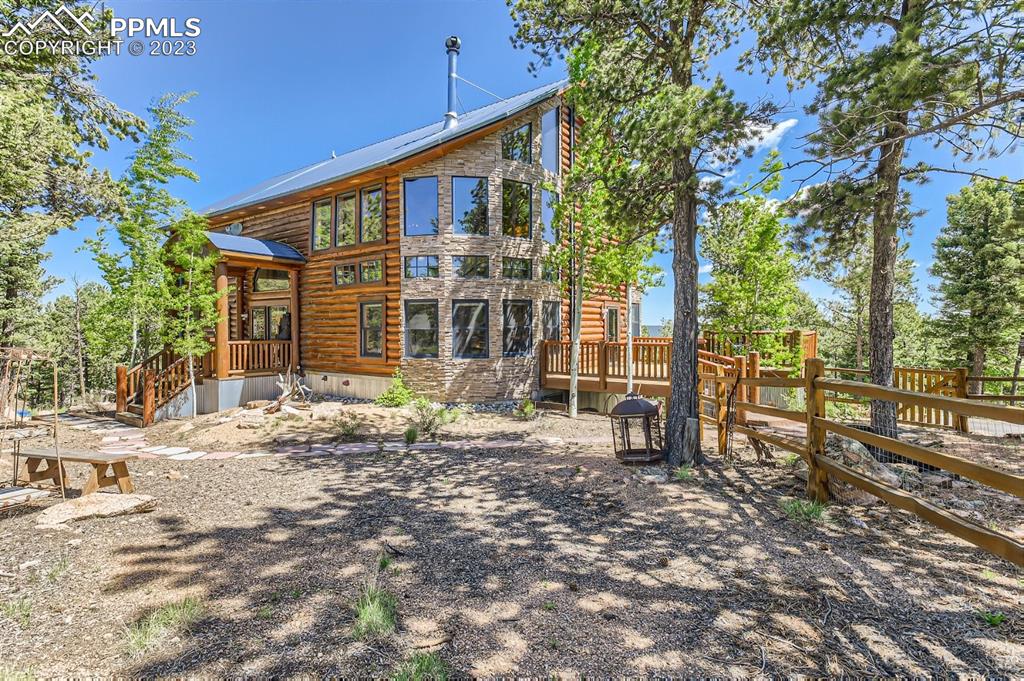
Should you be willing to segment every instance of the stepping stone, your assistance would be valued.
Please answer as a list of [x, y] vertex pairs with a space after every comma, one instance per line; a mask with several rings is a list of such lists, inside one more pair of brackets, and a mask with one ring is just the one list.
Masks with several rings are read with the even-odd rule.
[[367, 443], [350, 443], [348, 444], [338, 445], [333, 450], [334, 452], [339, 454], [375, 452], [378, 448], [375, 444]]
[[140, 459], [159, 459], [160, 457], [155, 454], [144, 452], [139, 452], [135, 455]]
[[406, 451], [407, 445], [403, 442], [384, 442], [384, 451], [394, 452], [395, 451]]
[[217, 452], [211, 452], [207, 454], [204, 458], [204, 460], [216, 460], [232, 458], [240, 456], [240, 451], [219, 451]]
[[333, 450], [335, 446], [324, 444], [314, 444], [309, 446], [310, 450], [316, 450], [320, 451]]
[[422, 443], [415, 443], [410, 446], [410, 450], [419, 451], [434, 450], [438, 450], [442, 447], [440, 443], [432, 442], [426, 442]]
[[[271, 456], [275, 453], [265, 450], [257, 450], [239, 454], [237, 458], [241, 459], [256, 458], [262, 458]], [[281, 454], [283, 453], [280, 450], [276, 453]]]
[[152, 453], [156, 453], [161, 452], [166, 449], [169, 449], [165, 446], [152, 446], [143, 448], [144, 452]]
[[[310, 447], [307, 445], [291, 445], [293, 446], [283, 447], [276, 449], [276, 452], [282, 454], [290, 454], [305, 453], [310, 451]], [[239, 457], [244, 457], [244, 454]]]
[[168, 457], [167, 458], [174, 460], [179, 460], [183, 461], [188, 460], [194, 460], [202, 457], [206, 455], [206, 452], [202, 451], [187, 451], [187, 452], [175, 454]]
[[101, 442], [118, 442], [122, 439], [118, 436], [106, 436], [101, 438]]
[[184, 447], [167, 447], [155, 452], [165, 457], [188, 453], [190, 450], [190, 448]]

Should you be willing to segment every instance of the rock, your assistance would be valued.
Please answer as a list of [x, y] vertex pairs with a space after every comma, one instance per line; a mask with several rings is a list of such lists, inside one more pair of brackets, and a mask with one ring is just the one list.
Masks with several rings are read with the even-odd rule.
[[276, 436], [274, 439], [275, 444], [282, 446], [297, 445], [308, 444], [310, 437], [308, 434], [298, 433], [293, 433], [291, 434], [284, 434]]
[[191, 421], [187, 421], [180, 426], [178, 430], [179, 433], [183, 433], [188, 432], [194, 429], [195, 425]]
[[923, 474], [920, 479], [922, 484], [947, 489], [953, 487], [953, 480], [947, 475], [932, 473], [932, 474]]
[[271, 400], [251, 400], [245, 404], [245, 410], [252, 410], [261, 409], [271, 404]]
[[42, 511], [37, 518], [37, 528], [51, 528], [65, 523], [93, 518], [103, 518], [152, 511], [156, 506], [156, 499], [150, 495], [93, 493], [89, 495], [65, 501]]
[[902, 486], [903, 479], [890, 467], [877, 461], [863, 444], [852, 439], [829, 433], [825, 445], [825, 454], [830, 457], [875, 480], [887, 485], [898, 488]]
[[237, 428], [242, 429], [259, 429], [264, 425], [265, 419], [261, 417], [259, 418], [247, 417], [240, 420], [237, 425]]
[[862, 520], [855, 517], [851, 517], [847, 519], [851, 525], [860, 529], [866, 530], [868, 527], [866, 523]]
[[30, 568], [35, 567], [41, 564], [41, 560], [37, 559], [36, 560], [32, 560], [21, 563], [18, 567], [19, 570], [25, 570]]
[[166, 473], [166, 479], [171, 480], [180, 480], [184, 478], [181, 472], [177, 470], [171, 470]]
[[656, 467], [643, 467], [638, 470], [635, 476], [638, 481], [647, 484], [660, 484], [667, 483], [669, 478], [665, 471]]

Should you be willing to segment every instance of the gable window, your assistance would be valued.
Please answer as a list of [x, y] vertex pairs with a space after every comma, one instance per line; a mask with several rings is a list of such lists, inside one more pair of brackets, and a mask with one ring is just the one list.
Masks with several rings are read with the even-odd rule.
[[438, 304], [436, 300], [428, 301], [406, 301], [405, 314], [406, 355], [411, 357], [424, 358], [437, 358], [439, 354], [439, 343]]
[[640, 318], [640, 303], [631, 303], [631, 323], [632, 335], [639, 338], [642, 334]]
[[328, 249], [331, 245], [331, 229], [332, 215], [331, 204], [332, 202], [329, 198], [314, 202], [313, 207], [312, 244], [313, 251]]
[[382, 302], [365, 302], [360, 304], [360, 355], [366, 357], [383, 357], [383, 333], [384, 315]]
[[289, 290], [289, 272], [282, 270], [271, 270], [260, 268], [255, 271], [253, 286], [253, 292], [284, 291]]
[[531, 203], [532, 185], [507, 179], [502, 179], [502, 231], [505, 236], [525, 238], [531, 238], [532, 209]]
[[438, 231], [438, 182], [437, 177], [405, 178], [403, 187], [405, 236], [437, 235]]
[[527, 258], [520, 258], [504, 257], [502, 260], [502, 274], [503, 278], [528, 280], [532, 278], [532, 261]]
[[488, 358], [488, 302], [483, 300], [453, 300], [452, 305], [452, 330], [453, 358]]
[[518, 128], [505, 132], [502, 136], [502, 158], [506, 160], [518, 161], [529, 163], [532, 161], [531, 143], [532, 133], [532, 123], [527, 123]]
[[607, 306], [604, 311], [605, 321], [605, 340], [609, 342], [619, 342], [619, 310], [617, 306]]
[[542, 313], [543, 340], [561, 340], [561, 332], [560, 313], [561, 303], [558, 301], [543, 301]]
[[340, 247], [356, 244], [356, 196], [353, 192], [336, 198], [336, 230], [335, 245]]
[[382, 240], [384, 235], [383, 228], [383, 199], [381, 187], [362, 190], [361, 195], [360, 226], [360, 241], [365, 242], [370, 242]]
[[456, 278], [472, 279], [473, 278], [489, 278], [489, 260], [488, 256], [474, 256], [453, 256], [452, 261], [454, 274]]
[[503, 356], [521, 356], [530, 353], [532, 345], [532, 301], [526, 300], [505, 300], [503, 304]]
[[383, 281], [383, 274], [382, 261], [379, 259], [360, 261], [360, 283], [370, 283]]
[[452, 177], [453, 230], [455, 234], [468, 235], [488, 235], [489, 231], [488, 212], [488, 183], [487, 178], [479, 177]]
[[334, 272], [334, 276], [335, 286], [341, 286], [352, 285], [356, 283], [356, 265], [353, 263], [335, 265]]
[[554, 175], [559, 174], [559, 108], [555, 107], [542, 115], [541, 120], [541, 159], [543, 167]]
[[545, 189], [541, 189], [541, 210], [542, 234], [543, 240], [548, 243], [555, 243], [557, 239], [557, 232], [554, 222], [555, 215], [554, 204], [557, 200], [557, 195]]
[[439, 277], [438, 255], [426, 255], [424, 256], [406, 256], [404, 262], [404, 276], [409, 279], [414, 278]]

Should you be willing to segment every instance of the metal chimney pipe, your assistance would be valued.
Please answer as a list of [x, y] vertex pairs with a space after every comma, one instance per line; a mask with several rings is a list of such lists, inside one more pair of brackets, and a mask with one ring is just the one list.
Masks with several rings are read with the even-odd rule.
[[445, 42], [448, 58], [447, 111], [444, 116], [444, 122], [443, 129], [447, 130], [456, 127], [458, 124], [456, 84], [457, 78], [457, 59], [461, 46], [461, 42], [459, 38], [453, 35], [447, 38]]

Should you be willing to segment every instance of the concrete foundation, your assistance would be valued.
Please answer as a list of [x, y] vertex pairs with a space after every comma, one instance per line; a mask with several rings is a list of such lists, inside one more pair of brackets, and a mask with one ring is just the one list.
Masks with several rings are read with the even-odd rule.
[[342, 373], [307, 371], [303, 383], [315, 393], [365, 399], [374, 399], [389, 388], [392, 381], [391, 377], [359, 375]]

